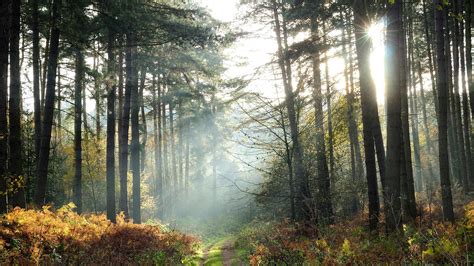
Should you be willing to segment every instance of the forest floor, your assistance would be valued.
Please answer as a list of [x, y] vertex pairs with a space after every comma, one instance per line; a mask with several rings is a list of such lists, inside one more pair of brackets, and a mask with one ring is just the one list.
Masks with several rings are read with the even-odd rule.
[[231, 236], [222, 238], [216, 241], [213, 241], [205, 245], [198, 256], [193, 260], [192, 265], [209, 266], [237, 266], [244, 265], [243, 261], [245, 261], [241, 258], [243, 251], [236, 248], [235, 245], [235, 237]]

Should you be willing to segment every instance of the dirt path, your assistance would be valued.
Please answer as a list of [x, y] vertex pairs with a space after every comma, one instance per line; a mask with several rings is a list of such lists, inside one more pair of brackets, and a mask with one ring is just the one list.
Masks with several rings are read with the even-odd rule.
[[205, 250], [203, 250], [203, 255], [201, 259], [201, 262], [198, 264], [201, 266], [205, 265], [206, 260], [207, 261], [209, 254], [210, 251], [215, 244], [214, 242], [213, 244], [212, 244], [208, 246], [207, 246]]
[[226, 266], [232, 266], [232, 262], [236, 255], [235, 252], [234, 248], [234, 244], [232, 240], [228, 240], [221, 248], [222, 252], [221, 257], [222, 255], [223, 265]]
[[243, 263], [239, 261], [234, 245], [234, 240], [230, 239], [228, 240], [224, 240], [220, 242], [216, 242], [211, 244], [204, 249], [202, 255], [199, 265], [202, 266], [212, 266], [216, 265], [220, 266], [221, 265], [226, 266], [239, 265], [243, 265]]

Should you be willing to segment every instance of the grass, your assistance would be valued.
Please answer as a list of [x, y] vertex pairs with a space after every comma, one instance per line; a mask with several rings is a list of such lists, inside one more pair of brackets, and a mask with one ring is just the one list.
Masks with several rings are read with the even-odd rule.
[[[201, 265], [202, 263], [206, 266], [222, 266], [223, 264], [222, 247], [227, 243], [233, 239], [233, 236], [228, 236], [213, 242], [208, 245], [203, 249], [199, 250], [198, 255], [194, 257], [188, 265]], [[232, 259], [232, 265], [237, 264], [240, 260], [240, 256]]]

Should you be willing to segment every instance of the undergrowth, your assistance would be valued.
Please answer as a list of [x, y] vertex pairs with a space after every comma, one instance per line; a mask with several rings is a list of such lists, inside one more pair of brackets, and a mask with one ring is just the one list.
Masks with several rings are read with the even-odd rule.
[[247, 257], [251, 265], [278, 265], [327, 264], [331, 265], [344, 264], [383, 264], [387, 263], [402, 264], [406, 263], [415, 264], [468, 264], [473, 262], [474, 254], [474, 201], [465, 206], [461, 219], [455, 224], [436, 222], [428, 224], [423, 221], [419, 220], [412, 224], [404, 226], [400, 233], [389, 236], [385, 235], [382, 229], [376, 234], [367, 230], [365, 225], [366, 217], [359, 216], [350, 221], [340, 222], [323, 229], [306, 225], [304, 226], [287, 222], [280, 223], [262, 222], [256, 222], [248, 226], [240, 232], [236, 244], [237, 248], [247, 250]]
[[180, 264], [195, 253], [197, 239], [174, 231], [166, 231], [156, 225], [138, 225], [125, 221], [123, 215], [117, 216], [117, 223], [113, 224], [106, 219], [105, 215], [79, 215], [73, 211], [75, 205], [69, 204], [56, 211], [52, 211], [49, 207], [45, 207], [41, 210], [33, 210], [15, 209], [1, 218], [0, 229], [0, 261], [7, 264], [106, 264], [111, 265], [138, 264]]

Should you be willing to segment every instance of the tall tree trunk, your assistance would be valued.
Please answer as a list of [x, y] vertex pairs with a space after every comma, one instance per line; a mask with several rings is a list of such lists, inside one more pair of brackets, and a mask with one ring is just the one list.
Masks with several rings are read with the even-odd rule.
[[84, 79], [84, 57], [81, 48], [77, 47], [75, 53], [75, 66], [76, 70], [75, 77], [75, 93], [74, 132], [74, 139], [75, 161], [75, 170], [74, 183], [73, 188], [74, 202], [77, 208], [77, 212], [80, 213], [82, 212], [82, 118], [82, 112], [83, 114], [82, 105], [83, 79]]
[[432, 37], [429, 30], [428, 17], [428, 13], [426, 5], [425, 0], [422, 0], [423, 16], [424, 35], [426, 43], [428, 59], [428, 64], [433, 95], [434, 99], [435, 111], [437, 115], [438, 113], [439, 108], [438, 106], [436, 85], [435, 74], [435, 67], [433, 61], [434, 61], [432, 51]]
[[46, 198], [47, 176], [48, 172], [52, 125], [54, 112], [55, 91], [56, 81], [56, 75], [58, 59], [60, 30], [59, 27], [61, 0], [54, 0], [53, 7], [53, 17], [50, 41], [50, 50], [48, 62], [48, 69], [44, 112], [43, 127], [41, 131], [41, 143], [37, 169], [37, 180], [35, 198], [35, 203], [39, 206], [45, 204]]
[[8, 64], [9, 42], [9, 10], [10, 0], [0, 1], [0, 25], [5, 25], [0, 28], [0, 194], [0, 213], [5, 213], [7, 210], [7, 203], [6, 199], [7, 185], [6, 180], [7, 168], [8, 126], [7, 121], [8, 75]]
[[[399, 41], [398, 52], [397, 56], [399, 56], [398, 67], [399, 67], [398, 74], [399, 79], [398, 83], [401, 100], [401, 111], [402, 137], [402, 148], [404, 152], [404, 163], [400, 166], [405, 168], [406, 178], [405, 186], [401, 186], [401, 194], [403, 198], [405, 198], [407, 204], [404, 210], [408, 217], [415, 220], [416, 214], [416, 207], [414, 185], [413, 165], [412, 161], [411, 142], [410, 133], [409, 116], [408, 87], [412, 85], [407, 83], [412, 80], [407, 80], [410, 76], [410, 67], [407, 62], [407, 55], [406, 36], [403, 23], [403, 2], [400, 7], [401, 17], [401, 27], [397, 30], [401, 33], [398, 35]], [[396, 74], [398, 72], [392, 72], [392, 74]], [[409, 48], [411, 51], [411, 43]]]
[[[473, 170], [474, 162], [472, 156], [470, 127], [471, 129], [471, 117], [470, 117], [468, 92], [466, 86], [469, 86], [466, 82], [466, 59], [465, 55], [470, 54], [472, 50], [464, 50], [465, 48], [463, 36], [464, 36], [464, 25], [463, 21], [459, 21], [459, 34], [458, 38], [460, 55], [461, 72], [462, 102], [463, 124], [464, 141], [465, 145], [466, 157], [466, 178], [465, 180], [466, 190], [469, 190], [469, 186], [471, 186], [470, 181], [474, 180], [474, 174]], [[463, 2], [462, 0], [458, 0], [458, 2], [460, 13], [459, 15], [462, 16], [462, 12], [464, 8]], [[469, 75], [468, 71], [467, 75]], [[471, 70], [472, 72], [472, 65]]]
[[443, 21], [444, 20], [441, 0], [433, 0], [435, 7], [435, 21], [436, 43], [438, 73], [437, 84], [439, 107], [438, 125], [439, 143], [439, 155], [440, 175], [442, 199], [443, 211], [444, 218], [450, 221], [454, 221], [454, 217], [450, 179], [449, 170], [448, 139], [447, 132], [448, 110], [449, 99], [448, 96], [447, 71], [446, 53], [445, 52]]
[[453, 83], [452, 58], [450, 40], [450, 33], [449, 10], [449, 6], [445, 6], [443, 9], [444, 25], [445, 30], [444, 37], [445, 53], [446, 57], [447, 77], [447, 84], [449, 93], [448, 108], [448, 130], [449, 144], [450, 158], [452, 158], [453, 162], [450, 166], [452, 172], [454, 177], [458, 179], [461, 183], [462, 178], [461, 159], [459, 143], [458, 138], [459, 136], [457, 130], [456, 107], [456, 100]]
[[[324, 119], [322, 97], [320, 61], [320, 53], [317, 47], [312, 56], [313, 80], [313, 96], [315, 115], [316, 138], [317, 168], [317, 184], [318, 188], [317, 209], [318, 212], [317, 217], [324, 223], [332, 223], [332, 211], [330, 191], [330, 179], [326, 153], [325, 142]], [[311, 17], [311, 36], [313, 43], [317, 44], [319, 41], [319, 32], [317, 17]]]
[[[120, 134], [122, 126], [123, 107], [124, 85], [124, 66], [123, 68], [124, 60], [124, 54], [122, 46], [123, 42], [123, 36], [119, 34], [118, 39], [118, 48], [119, 46], [118, 53], [118, 105], [117, 107], [118, 125], [117, 129], [118, 139], [120, 139]], [[119, 169], [121, 169], [121, 163], [119, 159]], [[120, 143], [119, 145], [119, 150], [120, 148]]]
[[141, 114], [141, 124], [140, 128], [142, 132], [142, 141], [140, 145], [140, 162], [141, 172], [144, 172], [145, 168], [146, 158], [146, 145], [148, 140], [148, 136], [147, 132], [148, 132], [147, 126], [145, 109], [144, 96], [145, 83], [147, 67], [143, 67], [141, 73], [140, 78], [139, 97], [139, 106]]
[[292, 158], [292, 153], [289, 140], [288, 139], [288, 134], [286, 125], [284, 112], [282, 108], [278, 108], [279, 113], [280, 115], [281, 121], [280, 121], [283, 132], [283, 138], [285, 146], [285, 158], [288, 169], [288, 181], [290, 196], [290, 216], [292, 221], [295, 221], [296, 217], [295, 202], [294, 179], [293, 167]]
[[[107, 70], [108, 78], [109, 82], [106, 84], [107, 88], [107, 129], [106, 164], [106, 174], [107, 204], [107, 218], [114, 223], [116, 222], [116, 213], [115, 190], [115, 132], [116, 122], [115, 124], [116, 114], [115, 106], [116, 98], [116, 84], [115, 86], [116, 75], [115, 62], [116, 58], [114, 54], [114, 33], [109, 26], [108, 33], [108, 42], [107, 51], [108, 55]], [[107, 8], [111, 8], [108, 5]]]
[[413, 68], [412, 72], [413, 82], [414, 82], [410, 92], [411, 97], [410, 101], [411, 122], [412, 126], [412, 135], [414, 147], [414, 152], [416, 180], [415, 185], [416, 183], [416, 190], [420, 193], [423, 189], [423, 179], [421, 162], [420, 145], [419, 135], [419, 131], [418, 124], [419, 126], [418, 111], [417, 94], [416, 90], [415, 75], [415, 69], [414, 71], [415, 65], [413, 60]]
[[[350, 145], [351, 174], [351, 178], [353, 182], [354, 188], [357, 181], [360, 177], [357, 172], [356, 166], [355, 143], [355, 139], [358, 135], [354, 135], [354, 125], [355, 123], [353, 117], [353, 98], [350, 87], [349, 82], [349, 77], [348, 72], [349, 70], [347, 66], [348, 64], [346, 42], [346, 32], [344, 29], [342, 32], [342, 52], [344, 60], [344, 73], [345, 87], [347, 106], [347, 114], [348, 134]], [[359, 204], [357, 195], [354, 190], [352, 197], [352, 201], [351, 212], [356, 213], [359, 208]], [[341, 10], [341, 19], [344, 15]], [[346, 27], [350, 29], [350, 26]]]
[[[360, 149], [359, 136], [359, 130], [357, 125], [357, 121], [354, 110], [355, 97], [354, 96], [353, 71], [353, 61], [352, 52], [349, 53], [349, 60], [347, 59], [346, 36], [346, 31], [342, 31], [342, 47], [344, 60], [345, 64], [344, 75], [346, 91], [347, 107], [347, 114], [351, 155], [351, 165], [352, 179], [354, 183], [354, 186], [364, 178], [364, 171], [362, 158]], [[359, 210], [359, 200], [355, 190], [354, 192], [351, 209], [354, 214]], [[351, 28], [352, 24], [347, 27], [347, 36], [352, 34]], [[349, 40], [348, 44], [350, 52], [352, 50], [352, 45]], [[346, 21], [350, 21], [350, 16], [346, 13]], [[345, 16], [341, 12], [341, 17]], [[347, 67], [348, 63], [350, 67]]]
[[[468, 87], [470, 100], [470, 104], [471, 114], [474, 119], [474, 87], [473, 80], [472, 57], [472, 33], [471, 29], [472, 19], [472, 0], [465, 0], [465, 30], [466, 52], [467, 75], [468, 81]], [[474, 179], [469, 180], [474, 184]]]
[[178, 122], [177, 120], [178, 126], [178, 143], [177, 154], [178, 174], [180, 187], [179, 188], [180, 193], [182, 193], [184, 188], [184, 179], [183, 158], [183, 146], [184, 142], [183, 117], [184, 116], [183, 111], [183, 100], [179, 98], [178, 103], [178, 110], [177, 108], [178, 116]]
[[185, 185], [184, 183], [185, 189], [185, 193], [186, 201], [188, 198], [189, 191], [189, 187], [190, 179], [189, 181], [190, 165], [190, 136], [191, 124], [189, 118], [186, 123], [185, 145], [186, 146], [185, 151], [185, 164], [184, 179]]
[[[332, 120], [332, 113], [331, 100], [332, 96], [330, 80], [329, 73], [329, 59], [326, 52], [324, 52], [325, 75], [326, 89], [327, 113], [328, 134], [329, 164], [329, 174], [330, 180], [334, 180], [335, 159], [334, 156], [334, 136]], [[325, 45], [329, 45], [327, 39], [327, 33], [325, 24], [323, 21], [323, 42]]]
[[294, 94], [291, 79], [291, 69], [285, 63], [283, 47], [282, 34], [281, 35], [282, 27], [280, 20], [280, 15], [278, 11], [278, 6], [276, 0], [272, 0], [273, 17], [275, 25], [274, 26], [277, 39], [278, 51], [278, 62], [281, 72], [285, 93], [285, 102], [288, 114], [291, 138], [293, 145], [293, 155], [295, 174], [295, 179], [298, 187], [298, 191], [295, 202], [297, 220], [302, 221], [308, 221], [311, 217], [312, 213], [311, 212], [310, 202], [311, 196], [308, 182], [303, 163], [303, 151], [300, 145], [299, 135], [296, 115]]
[[38, 0], [32, 0], [32, 21], [33, 43], [33, 54], [32, 58], [33, 70], [33, 88], [34, 106], [35, 140], [35, 155], [37, 159], [37, 155], [38, 157], [41, 141], [41, 112], [40, 89], [40, 47], [39, 43], [40, 39], [39, 34], [39, 20], [38, 16], [39, 11]]
[[155, 167], [156, 190], [155, 191], [158, 202], [157, 209], [157, 217], [162, 219], [162, 210], [161, 210], [163, 202], [163, 180], [162, 157], [162, 147], [161, 143], [162, 139], [161, 130], [161, 110], [160, 106], [161, 96], [161, 90], [159, 82], [157, 83], [155, 74], [153, 77], [153, 87], [152, 91], [153, 95], [153, 110], [154, 132], [154, 150], [155, 159], [154, 163]]
[[[354, 62], [353, 53], [349, 52], [349, 73], [350, 89], [349, 93], [350, 97], [351, 116], [352, 118], [351, 120], [353, 124], [351, 127], [353, 127], [354, 149], [355, 158], [357, 169], [358, 174], [360, 179], [362, 179], [364, 175], [364, 169], [363, 165], [364, 165], [362, 158], [359, 137], [358, 120], [355, 112], [354, 107], [357, 102], [355, 96], [354, 67], [355, 63]], [[349, 51], [353, 50], [352, 39], [352, 27], [348, 26], [347, 29], [348, 41], [349, 47]], [[350, 16], [350, 12], [346, 13], [347, 21], [352, 21]], [[375, 119], [376, 119], [375, 123], [379, 124], [378, 119], [378, 111], [375, 115]]]
[[56, 124], [55, 131], [56, 141], [60, 146], [62, 143], [62, 136], [61, 132], [62, 122], [61, 109], [62, 111], [61, 100], [62, 96], [61, 77], [61, 68], [60, 63], [58, 63], [57, 76], [57, 109]]
[[20, 26], [21, 4], [21, 0], [13, 0], [11, 3], [11, 19], [10, 42], [10, 86], [9, 115], [9, 144], [10, 148], [9, 165], [9, 171], [12, 177], [10, 184], [15, 184], [11, 196], [11, 200], [9, 203], [14, 206], [25, 207], [24, 188], [24, 181], [22, 178], [22, 152], [21, 129], [21, 106], [20, 53], [19, 49], [20, 45]]
[[[40, 97], [41, 99], [41, 112], [44, 112], [46, 84], [47, 76], [47, 69], [49, 56], [51, 32], [49, 31], [48, 30], [46, 37], [46, 46], [44, 50], [44, 60], [42, 66], [42, 73]], [[51, 10], [49, 16], [51, 20], [55, 19], [51, 17]], [[48, 1], [51, 3], [52, 0]]]
[[[420, 94], [422, 110], [423, 124], [423, 130], [426, 143], [425, 147], [426, 149], [426, 156], [428, 156], [427, 161], [426, 159], [428, 171], [430, 178], [426, 178], [425, 180], [427, 191], [428, 193], [432, 193], [433, 189], [433, 184], [435, 180], [435, 175], [432, 164], [430, 156], [433, 154], [434, 150], [431, 138], [430, 130], [428, 124], [427, 112], [426, 107], [426, 100], [424, 90], [421, 64], [419, 60], [418, 65], [418, 73], [420, 84]], [[434, 100], [437, 101], [437, 99]]]
[[167, 209], [167, 205], [169, 201], [169, 194], [171, 193], [170, 188], [170, 183], [169, 176], [170, 178], [169, 169], [169, 157], [168, 146], [169, 148], [168, 137], [169, 137], [168, 130], [166, 112], [166, 103], [165, 99], [163, 99], [166, 95], [166, 87], [164, 84], [163, 88], [162, 99], [161, 103], [162, 113], [161, 119], [162, 121], [162, 128], [163, 136], [162, 140], [163, 150], [163, 185], [165, 189], [163, 190], [162, 203], [162, 217], [164, 217], [166, 213]]
[[364, 38], [365, 34], [365, 22], [369, 20], [366, 11], [367, 4], [365, 0], [355, 0], [353, 4], [354, 16], [355, 37], [356, 41], [356, 50], [358, 62], [361, 96], [361, 102], [363, 127], [365, 159], [369, 204], [369, 229], [376, 230], [378, 224], [379, 218], [380, 207], [378, 191], [375, 151], [375, 141], [373, 133], [373, 124], [378, 122], [374, 116], [374, 104], [376, 107], [376, 94], [373, 82], [371, 76], [369, 59], [370, 53], [370, 44]]
[[94, 87], [93, 98], [95, 102], [95, 124], [96, 130], [95, 132], [96, 140], [100, 140], [101, 130], [101, 110], [102, 106], [101, 99], [102, 95], [101, 86], [99, 79], [100, 79], [99, 75], [99, 52], [100, 50], [99, 43], [97, 43], [97, 48], [94, 42], [93, 48], [94, 58], [93, 70], [94, 72]]
[[[459, 24], [457, 18], [451, 20], [454, 27], [453, 36], [452, 50], [453, 56], [453, 76], [452, 76], [454, 83], [454, 102], [455, 106], [454, 113], [455, 129], [457, 137], [460, 159], [461, 177], [460, 181], [465, 191], [469, 190], [467, 180], [468, 176], [467, 169], [467, 163], [465, 145], [463, 129], [461, 100], [459, 92], [460, 91], [459, 78], [460, 63], [459, 44], [460, 39], [459, 36]], [[457, 14], [459, 10], [458, 7], [457, 0], [454, 0], [454, 14]]]
[[131, 71], [131, 78], [132, 82], [131, 93], [131, 145], [130, 152], [131, 150], [130, 166], [132, 173], [132, 178], [133, 212], [133, 222], [137, 224], [141, 223], [141, 204], [140, 177], [141, 173], [140, 168], [140, 158], [139, 113], [140, 108], [139, 103], [138, 78], [138, 71], [136, 63], [136, 46], [132, 48], [131, 63], [132, 68]]
[[[410, 41], [409, 46], [409, 62], [410, 68], [409, 79], [410, 83], [408, 87], [410, 95], [409, 101], [410, 100], [409, 104], [411, 115], [411, 119], [412, 137], [414, 146], [415, 171], [416, 175], [415, 183], [415, 187], [418, 192], [422, 192], [423, 181], [420, 150], [419, 130], [418, 109], [417, 94], [416, 90], [417, 80], [416, 76], [417, 70], [417, 66], [415, 62], [414, 49], [413, 45]], [[409, 40], [414, 40], [413, 30], [414, 24], [412, 20], [410, 20], [409, 25]], [[423, 77], [420, 76], [420, 80]], [[413, 8], [411, 11], [413, 12]]]
[[84, 90], [82, 94], [82, 112], [83, 116], [82, 120], [84, 132], [84, 138], [85, 142], [87, 142], [89, 138], [88, 137], [89, 133], [88, 120], [87, 105], [87, 90]]
[[402, 8], [402, 4], [401, 0], [395, 0], [395, 3], [388, 5], [387, 18], [389, 22], [387, 27], [385, 65], [386, 91], [387, 127], [387, 169], [390, 169], [386, 176], [385, 199], [385, 215], [387, 232], [391, 233], [397, 231], [401, 225], [400, 198], [400, 179], [402, 166], [400, 161], [403, 149], [402, 135], [403, 133], [401, 112], [402, 110], [402, 94], [400, 90], [404, 84], [401, 84], [400, 80], [406, 73], [401, 61], [405, 55], [403, 52], [403, 45], [404, 39], [403, 35]]
[[218, 142], [217, 137], [217, 133], [216, 131], [217, 129], [215, 125], [216, 121], [216, 110], [215, 99], [215, 95], [212, 96], [211, 105], [212, 115], [212, 119], [210, 123], [211, 124], [212, 136], [212, 141], [214, 144], [211, 149], [212, 157], [212, 169], [213, 191], [213, 202], [214, 206], [215, 206], [217, 198], [217, 153], [216, 146]]
[[129, 133], [130, 113], [131, 95], [133, 88], [133, 61], [132, 57], [134, 41], [132, 34], [128, 33], [126, 37], [126, 82], [123, 105], [119, 145], [120, 145], [119, 157], [120, 163], [120, 191], [119, 210], [124, 212], [125, 216], [129, 217], [128, 202], [128, 159]]
[[171, 160], [170, 179], [171, 177], [173, 184], [173, 196], [172, 200], [176, 200], [177, 198], [178, 189], [179, 185], [179, 178], [177, 175], [177, 170], [176, 151], [175, 130], [174, 111], [174, 107], [175, 105], [174, 100], [171, 96], [170, 99], [169, 106], [170, 136], [169, 140], [170, 144]]

